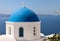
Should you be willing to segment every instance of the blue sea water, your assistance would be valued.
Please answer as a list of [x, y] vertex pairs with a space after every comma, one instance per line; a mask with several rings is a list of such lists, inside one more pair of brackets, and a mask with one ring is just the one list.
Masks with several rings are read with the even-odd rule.
[[[60, 31], [60, 15], [55, 16], [57, 15], [38, 15], [41, 22], [41, 32], [45, 34], [46, 35], [54, 33], [59, 33]], [[0, 34], [5, 34], [6, 33], [6, 29], [5, 24], [6, 26], [5, 21], [9, 20], [7, 19], [10, 17], [5, 15], [1, 17], [1, 14], [0, 17]]]
[[46, 35], [54, 33], [59, 33], [60, 31], [60, 15], [55, 16], [57, 15], [41, 15], [43, 16], [39, 16], [39, 18], [41, 21], [41, 32], [45, 34]]

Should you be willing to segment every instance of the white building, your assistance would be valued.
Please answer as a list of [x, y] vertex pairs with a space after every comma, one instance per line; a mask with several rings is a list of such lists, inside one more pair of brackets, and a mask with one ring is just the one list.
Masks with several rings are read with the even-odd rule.
[[25, 7], [23, 7], [19, 9], [12, 13], [8, 21], [6, 21], [6, 35], [0, 35], [0, 41], [44, 41], [42, 40], [46, 41], [44, 39], [46, 38], [44, 37], [45, 38], [41, 37], [40, 32], [41, 25], [41, 21], [39, 21], [39, 19], [37, 15], [31, 10]]

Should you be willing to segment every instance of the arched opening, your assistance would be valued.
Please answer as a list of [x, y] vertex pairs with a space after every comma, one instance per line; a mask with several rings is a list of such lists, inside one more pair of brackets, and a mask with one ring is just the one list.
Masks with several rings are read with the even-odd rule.
[[23, 37], [24, 35], [24, 31], [23, 27], [20, 27], [19, 30], [19, 37]]

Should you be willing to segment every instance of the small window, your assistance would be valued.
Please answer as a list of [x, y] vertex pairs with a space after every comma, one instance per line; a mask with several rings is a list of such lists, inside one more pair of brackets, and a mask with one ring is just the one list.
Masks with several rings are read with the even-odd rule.
[[9, 27], [9, 34], [11, 34], [11, 27]]
[[35, 27], [32, 28], [35, 29]]
[[35, 32], [35, 30], [32, 31]]
[[33, 33], [34, 36], [36, 36], [36, 33]]

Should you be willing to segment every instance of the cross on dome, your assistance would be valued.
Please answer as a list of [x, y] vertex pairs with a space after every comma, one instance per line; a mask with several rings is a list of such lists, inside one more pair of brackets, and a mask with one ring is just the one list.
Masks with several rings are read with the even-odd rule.
[[23, 2], [22, 1], [22, 6], [25, 7], [25, 3]]

